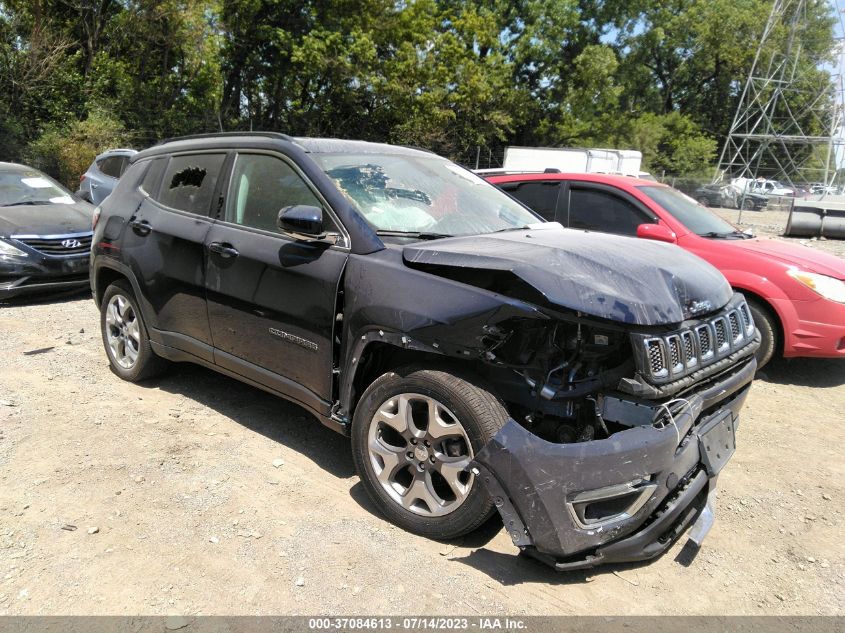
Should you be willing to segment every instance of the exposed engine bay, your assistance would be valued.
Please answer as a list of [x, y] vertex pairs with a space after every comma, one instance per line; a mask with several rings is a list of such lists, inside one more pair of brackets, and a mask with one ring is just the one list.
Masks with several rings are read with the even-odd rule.
[[513, 418], [544, 440], [557, 443], [574, 443], [606, 438], [618, 431], [635, 426], [665, 423], [690, 385], [733, 365], [737, 357], [750, 356], [756, 348], [756, 334], [745, 300], [738, 294], [725, 308], [706, 318], [687, 322], [679, 329], [663, 331], [637, 331], [574, 316], [571, 321], [553, 321], [513, 318], [493, 326], [485, 326], [484, 355], [487, 376], [510, 407]]
[[603, 419], [597, 394], [609, 389], [615, 389], [621, 378], [634, 374], [634, 364], [629, 335], [624, 331], [601, 328], [577, 322], [570, 323], [560, 322], [552, 323], [517, 319], [489, 329], [490, 346], [484, 355], [490, 366], [488, 377], [495, 385], [500, 396], [508, 403], [513, 417], [537, 435], [550, 442], [563, 443], [581, 442], [609, 436], [613, 431]]

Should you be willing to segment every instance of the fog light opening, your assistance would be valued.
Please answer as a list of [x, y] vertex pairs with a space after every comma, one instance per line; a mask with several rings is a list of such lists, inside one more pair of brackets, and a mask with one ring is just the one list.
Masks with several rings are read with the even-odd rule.
[[571, 496], [567, 501], [567, 507], [575, 523], [580, 527], [586, 529], [592, 529], [623, 521], [633, 516], [639, 511], [652, 495], [657, 485], [648, 478], [588, 491], [581, 492]]

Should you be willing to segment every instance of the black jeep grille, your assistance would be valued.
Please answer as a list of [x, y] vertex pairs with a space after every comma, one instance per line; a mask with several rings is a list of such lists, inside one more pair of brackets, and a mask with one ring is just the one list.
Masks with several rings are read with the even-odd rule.
[[37, 251], [46, 255], [58, 256], [77, 255], [89, 252], [91, 247], [92, 237], [92, 233], [86, 233], [82, 234], [76, 234], [56, 236], [22, 236], [12, 238], [23, 243]]
[[652, 374], [658, 375], [661, 371], [661, 370], [665, 372], [665, 363], [661, 346], [659, 341], [655, 340], [649, 342], [647, 345], [649, 360], [651, 367]]
[[724, 320], [720, 319], [715, 322], [716, 344], [718, 350], [722, 349], [726, 346], [728, 341], [725, 329], [725, 325]]
[[651, 382], [664, 383], [676, 380], [707, 366], [750, 344], [754, 340], [755, 328], [747, 304], [739, 295], [719, 313], [699, 321], [693, 326], [656, 336], [651, 336], [636, 334], [632, 335], [635, 348], [639, 347], [638, 364], [640, 371]]

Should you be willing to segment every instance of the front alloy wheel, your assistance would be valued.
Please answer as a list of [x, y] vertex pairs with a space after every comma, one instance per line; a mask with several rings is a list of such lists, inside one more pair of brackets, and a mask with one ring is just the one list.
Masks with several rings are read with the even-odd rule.
[[368, 446], [370, 463], [382, 487], [393, 500], [407, 510], [422, 516], [441, 516], [454, 511], [463, 503], [473, 484], [473, 476], [467, 469], [473, 457], [473, 451], [465, 430], [452, 412], [434, 397], [404, 392], [383, 402], [371, 419], [368, 436]]
[[395, 369], [377, 378], [363, 393], [355, 409], [352, 426], [353, 459], [364, 489], [383, 514], [394, 523], [412, 532], [435, 539], [453, 538], [471, 532], [487, 520], [495, 509], [486, 490], [468, 468], [474, 457], [506, 423], [509, 417], [500, 400], [494, 396], [478, 377], [449, 369], [445, 370], [410, 366]]

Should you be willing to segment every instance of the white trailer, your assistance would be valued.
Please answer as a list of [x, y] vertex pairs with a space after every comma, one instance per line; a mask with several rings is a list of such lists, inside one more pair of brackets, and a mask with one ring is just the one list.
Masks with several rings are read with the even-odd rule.
[[624, 150], [593, 148], [550, 148], [509, 146], [505, 150], [503, 170], [510, 172], [542, 172], [548, 169], [555, 169], [562, 172], [589, 173], [611, 173], [635, 176], [645, 175], [641, 170], [642, 158], [641, 152], [634, 150]]

